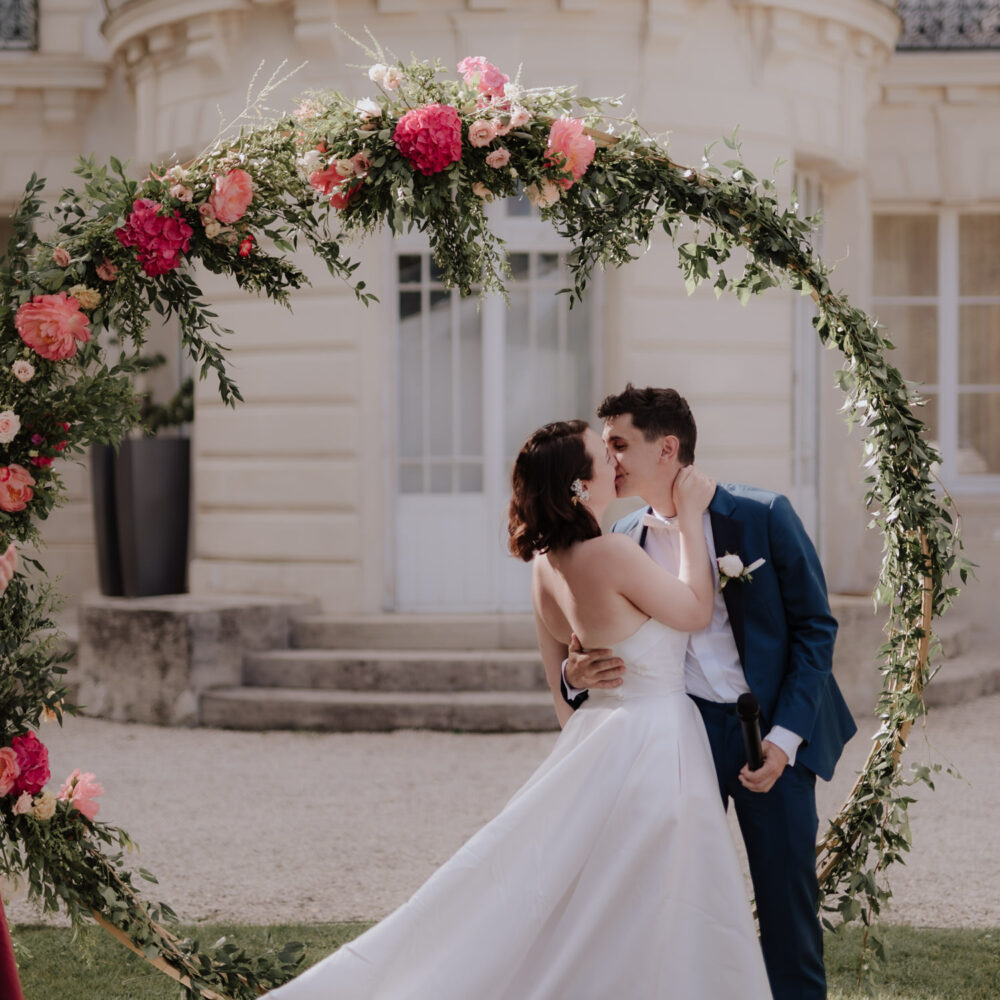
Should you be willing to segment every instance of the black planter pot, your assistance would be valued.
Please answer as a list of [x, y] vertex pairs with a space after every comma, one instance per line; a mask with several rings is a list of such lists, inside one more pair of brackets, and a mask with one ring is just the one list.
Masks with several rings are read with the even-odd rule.
[[[139, 597], [185, 592], [186, 586], [189, 516], [190, 464], [190, 441], [186, 438], [139, 438], [125, 440], [116, 456], [111, 448], [94, 448], [92, 473], [99, 573], [102, 592], [109, 596]], [[99, 449], [110, 453], [110, 461], [107, 454], [98, 455]]]

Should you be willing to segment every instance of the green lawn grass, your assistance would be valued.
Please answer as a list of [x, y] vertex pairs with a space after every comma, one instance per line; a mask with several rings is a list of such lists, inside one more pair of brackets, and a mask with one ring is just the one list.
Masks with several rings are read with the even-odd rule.
[[[874, 972], [866, 986], [855, 985], [861, 933], [857, 927], [827, 938], [826, 954], [831, 1000], [996, 1000], [1000, 995], [1000, 930], [950, 930], [884, 926], [879, 930], [888, 950], [887, 963]], [[99, 928], [86, 928], [74, 943], [69, 930], [19, 927], [16, 931], [17, 942], [31, 955], [21, 954], [20, 963], [25, 1000], [177, 1000], [177, 985], [123, 948]], [[249, 950], [267, 947], [268, 937], [279, 945], [294, 939], [307, 944], [307, 964], [311, 964], [365, 929], [366, 923], [339, 923], [321, 925], [260, 927], [211, 925], [185, 928], [184, 933], [199, 937], [204, 945], [225, 936]]]

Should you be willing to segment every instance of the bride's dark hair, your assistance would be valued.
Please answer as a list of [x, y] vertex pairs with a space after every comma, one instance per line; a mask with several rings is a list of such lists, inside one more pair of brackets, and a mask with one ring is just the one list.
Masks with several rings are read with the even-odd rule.
[[579, 541], [600, 535], [600, 528], [590, 511], [581, 503], [573, 503], [572, 483], [577, 479], [588, 482], [594, 474], [592, 458], [587, 452], [583, 436], [589, 425], [582, 419], [547, 424], [534, 432], [521, 449], [515, 461], [512, 478], [512, 496], [509, 508], [508, 530], [510, 552], [524, 561], [530, 561], [535, 553], [561, 549]]

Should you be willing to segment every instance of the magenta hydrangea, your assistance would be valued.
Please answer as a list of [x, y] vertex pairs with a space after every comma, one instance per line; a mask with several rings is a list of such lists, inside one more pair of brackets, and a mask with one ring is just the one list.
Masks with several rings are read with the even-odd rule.
[[161, 205], [147, 198], [139, 198], [133, 204], [133, 209], [124, 227], [114, 231], [122, 246], [138, 248], [137, 258], [146, 273], [151, 276], [159, 275], [178, 267], [182, 261], [182, 255], [188, 251], [193, 230], [184, 220], [180, 212], [176, 210], [170, 215], [160, 215]]
[[462, 124], [458, 112], [451, 106], [433, 103], [410, 110], [398, 122], [393, 135], [395, 145], [417, 171], [425, 175], [431, 175], [439, 172], [461, 159], [462, 137]]

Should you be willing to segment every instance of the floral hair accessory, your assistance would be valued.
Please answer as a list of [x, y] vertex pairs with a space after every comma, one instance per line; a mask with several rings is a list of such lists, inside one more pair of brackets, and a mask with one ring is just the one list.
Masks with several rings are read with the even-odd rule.
[[571, 501], [574, 505], [589, 500], [590, 496], [589, 491], [581, 479], [577, 478], [572, 482], [571, 487], [573, 494]]

